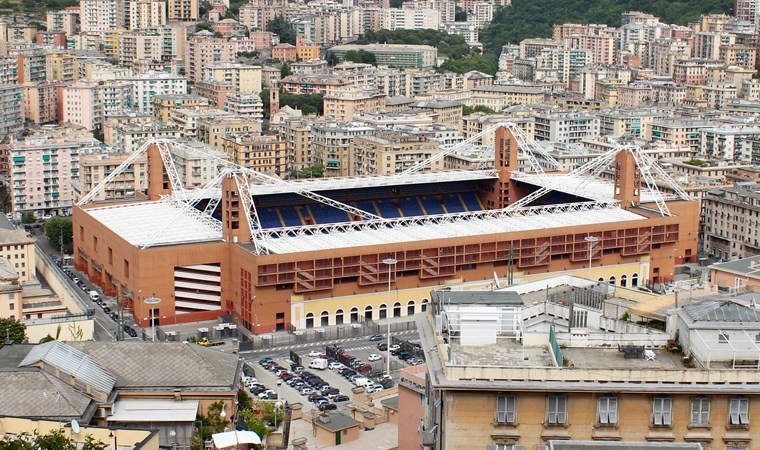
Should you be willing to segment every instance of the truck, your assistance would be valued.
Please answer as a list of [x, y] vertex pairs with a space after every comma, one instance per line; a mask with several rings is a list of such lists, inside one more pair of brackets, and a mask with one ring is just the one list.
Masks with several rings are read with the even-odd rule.
[[328, 368], [328, 361], [325, 359], [318, 358], [310, 362], [309, 367], [313, 369], [324, 370]]
[[205, 347], [214, 346], [224, 345], [226, 343], [222, 340], [220, 340], [210, 341], [208, 338], [204, 337], [198, 341], [198, 344]]

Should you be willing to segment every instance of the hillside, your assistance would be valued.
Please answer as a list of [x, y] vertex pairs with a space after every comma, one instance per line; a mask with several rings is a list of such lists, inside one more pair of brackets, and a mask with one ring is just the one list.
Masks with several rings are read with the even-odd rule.
[[502, 8], [497, 12], [491, 25], [481, 31], [480, 40], [489, 54], [499, 55], [502, 45], [509, 43], [518, 43], [525, 38], [551, 37], [553, 24], [572, 23], [594, 23], [620, 26], [621, 14], [626, 11], [642, 11], [659, 17], [663, 22], [684, 25], [699, 18], [702, 13], [732, 13], [733, 0], [513, 0], [511, 7]]

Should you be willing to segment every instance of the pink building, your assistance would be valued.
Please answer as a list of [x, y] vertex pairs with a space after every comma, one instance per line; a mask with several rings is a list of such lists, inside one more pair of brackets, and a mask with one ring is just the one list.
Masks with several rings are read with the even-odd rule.
[[398, 450], [418, 450], [423, 447], [419, 430], [421, 422], [425, 416], [426, 401], [425, 388], [426, 367], [424, 364], [405, 368], [400, 371], [400, 378], [398, 386]]
[[254, 46], [256, 50], [261, 53], [266, 53], [271, 54], [272, 47], [273, 33], [265, 31], [256, 31], [250, 33], [250, 39], [253, 40]]

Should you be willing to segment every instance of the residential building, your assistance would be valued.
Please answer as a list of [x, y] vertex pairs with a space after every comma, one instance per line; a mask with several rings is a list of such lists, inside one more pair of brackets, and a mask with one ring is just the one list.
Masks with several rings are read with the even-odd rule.
[[52, 69], [50, 79], [55, 82], [72, 82], [80, 79], [79, 72], [79, 58], [75, 55], [63, 52], [57, 52], [48, 55], [48, 60], [50, 63]]
[[[156, 138], [179, 138], [183, 136], [182, 129], [171, 123], [166, 123], [151, 121], [149, 122], [112, 120], [108, 119], [104, 128], [104, 139], [105, 143], [119, 152], [128, 154], [137, 150], [145, 144], [148, 140]], [[86, 190], [81, 191], [86, 193]]]
[[385, 102], [386, 94], [375, 92], [362, 90], [358, 88], [346, 87], [335, 90], [331, 93], [324, 96], [324, 116], [332, 118], [342, 122], [351, 122], [355, 116], [363, 113], [383, 109]]
[[128, 10], [125, 16], [127, 30], [136, 30], [164, 26], [167, 22], [167, 2], [159, 0], [129, 0], [127, 7]]
[[204, 108], [209, 107], [209, 100], [196, 94], [163, 94], [153, 96], [153, 115], [158, 121], [166, 123], [170, 121], [171, 115], [171, 111], [180, 108]]
[[392, 67], [411, 67], [421, 69], [436, 67], [437, 53], [437, 49], [431, 46], [423, 45], [383, 44], [370, 44], [366, 45], [340, 45], [332, 47], [327, 50], [327, 54], [335, 55], [339, 61], [343, 61], [347, 52], [363, 50], [374, 54], [378, 65], [382, 65]]
[[101, 32], [118, 28], [123, 28], [125, 23], [125, 2], [122, 0], [82, 0], [80, 3], [80, 11], [81, 31], [85, 33], [90, 32]]
[[20, 129], [23, 125], [24, 121], [24, 104], [22, 98], [22, 87], [16, 85], [10, 84], [8, 85], [0, 85], [0, 135], [5, 136]]
[[758, 194], [757, 184], [753, 182], [741, 182], [732, 187], [713, 190], [708, 192], [701, 200], [701, 232], [700, 241], [703, 246], [703, 251], [712, 256], [726, 260], [760, 255], [760, 221], [758, 217], [760, 213], [760, 194]]
[[187, 142], [186, 145], [172, 147], [171, 154], [180, 179], [183, 180], [184, 186], [189, 189], [197, 188], [205, 186], [213, 179], [217, 176], [221, 166], [220, 161], [226, 159], [225, 153], [198, 142]]
[[81, 126], [90, 131], [100, 127], [102, 115], [97, 89], [97, 83], [89, 81], [81, 80], [71, 85], [62, 88], [62, 104], [63, 108], [61, 119], [64, 123], [69, 123]]
[[62, 85], [58, 83], [52, 83], [42, 82], [40, 83], [25, 83], [23, 87], [24, 115], [27, 120], [37, 124], [41, 124], [55, 122], [59, 121], [58, 98], [58, 94], [61, 89]]
[[99, 142], [93, 138], [84, 129], [76, 127], [46, 129], [21, 139], [12, 137], [9, 152], [11, 164], [11, 199], [14, 213], [19, 220], [24, 212], [33, 212], [38, 217], [49, 215], [70, 215], [73, 200], [71, 179], [78, 177], [80, 153], [92, 152], [100, 148]]
[[187, 93], [187, 79], [183, 76], [161, 73], [146, 73], [120, 78], [121, 81], [131, 84], [132, 88], [132, 107], [137, 111], [151, 114], [153, 111], [153, 100], [156, 95], [183, 95]]
[[417, 110], [429, 111], [433, 116], [433, 122], [435, 123], [449, 125], [461, 130], [462, 122], [462, 116], [463, 104], [455, 101], [438, 101], [432, 100], [430, 101], [421, 101], [414, 104], [412, 109]]
[[205, 66], [206, 74], [204, 77], [205, 81], [210, 79], [221, 82], [230, 82], [237, 93], [257, 94], [261, 92], [262, 86], [262, 71], [261, 66], [250, 65], [235, 63], [226, 63], [224, 64], [216, 64]]
[[500, 111], [505, 108], [515, 105], [522, 104], [537, 104], [544, 101], [544, 92], [540, 87], [536, 86], [514, 85], [494, 85], [490, 86], [476, 87], [472, 89], [471, 106], [485, 106], [496, 111]]
[[198, 20], [199, 8], [198, 0], [168, 0], [167, 5], [168, 7], [167, 18], [169, 22], [193, 22]]
[[350, 175], [354, 169], [354, 159], [351, 150], [351, 143], [358, 136], [370, 135], [376, 132], [374, 127], [357, 124], [347, 124], [331, 121], [312, 125], [310, 131], [313, 163], [322, 165], [325, 169], [324, 175], [330, 177], [340, 176], [344, 177]]
[[258, 135], [261, 131], [262, 118], [253, 116], [238, 116], [229, 114], [197, 118], [197, 124], [196, 137], [200, 142], [204, 143], [213, 148], [221, 150], [223, 147], [225, 137], [232, 135]]
[[80, 11], [78, 7], [70, 7], [63, 10], [55, 11], [48, 11], [46, 15], [47, 31], [63, 31], [68, 37], [79, 33], [80, 23]]
[[400, 29], [420, 30], [425, 29], [438, 29], [440, 26], [440, 11], [433, 9], [405, 9], [385, 8], [381, 10], [380, 21], [380, 25], [381, 29], [395, 30]]
[[277, 136], [246, 133], [242, 134], [230, 134], [222, 138], [222, 148], [226, 154], [228, 159], [241, 166], [249, 168], [261, 173], [284, 178], [288, 173], [288, 160], [287, 143]]
[[36, 238], [30, 235], [22, 228], [14, 226], [6, 217], [0, 217], [0, 234], [2, 241], [0, 248], [0, 261], [4, 262], [2, 282], [0, 282], [4, 296], [8, 296], [0, 304], [0, 317], [7, 318], [24, 319], [27, 305], [24, 304], [20, 285], [37, 282], [36, 269], [36, 253], [35, 248]]
[[[130, 153], [108, 153], [102, 154], [83, 155], [79, 160], [80, 171], [78, 179], [72, 183], [73, 191], [73, 200], [77, 201], [90, 192], [117, 168], [130, 157]], [[114, 178], [112, 182], [96, 193], [95, 199], [101, 201], [134, 198], [136, 193], [143, 191], [147, 185], [146, 166], [147, 160], [144, 154], [132, 162], [129, 168]]]
[[750, 306], [753, 306], [755, 296], [753, 294], [760, 292], [760, 256], [750, 256], [739, 259], [732, 259], [729, 261], [716, 263], [709, 266], [709, 278], [710, 284], [714, 291], [725, 294], [739, 295], [744, 293], [748, 294], [750, 301]]
[[598, 136], [600, 131], [600, 123], [598, 118], [586, 112], [539, 112], [534, 115], [535, 122], [534, 137], [535, 141], [546, 141], [564, 143], [579, 143], [585, 138]]
[[223, 106], [227, 96], [233, 94], [235, 90], [231, 82], [223, 82], [212, 80], [206, 80], [208, 81], [196, 82], [192, 87], [193, 94], [197, 95], [209, 101], [209, 106], [215, 108], [223, 108]]
[[317, 94], [328, 95], [335, 92], [342, 87], [349, 86], [350, 82], [341, 78], [337, 78], [329, 76], [321, 75], [300, 76], [292, 75], [281, 80], [279, 84], [284, 92], [296, 94]]
[[258, 94], [252, 94], [236, 93], [227, 96], [224, 105], [223, 110], [238, 116], [244, 116], [249, 117], [259, 122], [263, 121], [263, 102]]
[[271, 50], [272, 58], [277, 60], [284, 61], [296, 61], [298, 58], [298, 52], [296, 46], [288, 43], [279, 43], [281, 44], [274, 45]]
[[253, 41], [246, 38], [219, 38], [213, 37], [213, 33], [204, 30], [191, 36], [185, 44], [185, 55], [184, 60], [187, 79], [192, 82], [202, 82], [206, 74], [206, 66], [211, 65], [229, 63], [234, 63], [238, 53], [246, 51], [255, 51]]
[[663, 142], [668, 145], [677, 147], [686, 146], [690, 146], [694, 152], [698, 151], [700, 147], [700, 130], [713, 126], [709, 121], [685, 119], [677, 119], [669, 118], [667, 119], [655, 120], [644, 137], [647, 141]]
[[[310, 130], [312, 122], [300, 116], [296, 117], [287, 117], [277, 123], [277, 129], [281, 139], [287, 143], [287, 149], [288, 157], [292, 170], [299, 171], [314, 165], [312, 149], [310, 141], [311, 135]], [[280, 110], [280, 113], [291, 108], [287, 105]]]
[[[432, 157], [443, 150], [435, 143], [422, 136], [396, 131], [379, 131], [372, 135], [356, 136], [353, 141], [351, 149], [354, 160], [354, 170], [349, 175], [353, 176], [374, 175], [390, 175], [400, 173]], [[440, 170], [443, 166], [443, 159], [433, 162], [427, 170]]]

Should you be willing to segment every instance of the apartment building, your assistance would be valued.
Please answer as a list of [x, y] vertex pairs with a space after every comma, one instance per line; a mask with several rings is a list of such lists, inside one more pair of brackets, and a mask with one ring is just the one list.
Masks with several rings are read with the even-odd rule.
[[288, 174], [289, 167], [288, 160], [287, 143], [277, 136], [243, 133], [239, 134], [230, 134], [222, 138], [222, 148], [226, 154], [228, 159], [237, 164], [271, 176], [284, 177]]
[[224, 161], [226, 157], [225, 153], [198, 142], [185, 142], [183, 146], [176, 146], [172, 147], [171, 154], [179, 176], [186, 188], [191, 189], [201, 187], [206, 185], [217, 176], [222, 165], [219, 161]]
[[291, 75], [281, 80], [280, 85], [283, 91], [295, 94], [316, 94], [329, 95], [346, 86], [350, 86], [350, 82], [341, 78], [322, 75], [307, 75], [301, 76]]
[[168, 0], [167, 5], [167, 20], [170, 22], [193, 22], [198, 20], [199, 8], [198, 0]]
[[171, 117], [171, 111], [181, 108], [204, 108], [209, 106], [209, 100], [196, 94], [167, 94], [165, 95], [155, 95], [153, 98], [153, 115], [159, 122], [169, 122]]
[[104, 137], [105, 143], [120, 152], [127, 153], [132, 153], [142, 147], [148, 140], [156, 138], [162, 138], [177, 139], [183, 136], [182, 130], [172, 123], [131, 121], [124, 122], [107, 120], [104, 130]]
[[152, 114], [153, 110], [153, 100], [156, 95], [183, 95], [187, 93], [187, 79], [182, 76], [164, 73], [154, 73], [138, 74], [120, 78], [121, 81], [128, 83], [132, 86], [132, 91], [131, 96], [133, 109], [137, 111]]
[[263, 103], [259, 95], [255, 94], [235, 93], [236, 94], [231, 94], [226, 97], [224, 105], [222, 109], [235, 115], [248, 117], [259, 122], [263, 121]]
[[758, 191], [758, 185], [754, 182], [740, 182], [731, 187], [711, 190], [701, 199], [701, 232], [700, 241], [703, 245], [703, 251], [710, 255], [726, 260], [760, 255], [760, 195]]
[[48, 11], [46, 14], [47, 31], [62, 31], [68, 36], [78, 34], [80, 26], [80, 9], [77, 7], [70, 7], [63, 10], [57, 11]]
[[423, 45], [381, 44], [369, 44], [367, 45], [340, 45], [332, 47], [327, 50], [328, 55], [333, 54], [339, 61], [343, 61], [347, 52], [363, 50], [374, 54], [378, 64], [393, 67], [410, 67], [422, 69], [435, 67], [437, 62], [437, 49], [431, 46]]
[[55, 122], [59, 121], [58, 98], [58, 94], [62, 88], [62, 84], [58, 83], [52, 83], [42, 82], [40, 83], [25, 83], [23, 87], [24, 115], [27, 120], [35, 124], [41, 124]]
[[312, 125], [310, 132], [312, 149], [313, 163], [322, 165], [325, 169], [324, 176], [337, 176], [341, 177], [350, 176], [354, 168], [354, 161], [351, 146], [352, 141], [358, 136], [372, 135], [376, 131], [374, 127], [357, 124], [348, 124], [331, 121]]
[[[80, 172], [77, 180], [72, 182], [72, 195], [75, 202], [90, 192], [132, 155], [128, 153], [108, 153], [102, 154], [83, 155], [79, 161]], [[144, 191], [147, 187], [147, 178], [146, 173], [147, 157], [141, 154], [131, 165], [96, 194], [95, 199], [101, 201], [134, 198], [136, 193]]]
[[490, 86], [476, 87], [472, 89], [471, 106], [485, 106], [497, 111], [514, 105], [523, 104], [537, 104], [543, 102], [545, 97], [543, 89], [537, 86], [521, 85], [494, 85]]
[[80, 11], [81, 31], [85, 33], [92, 32], [102, 32], [112, 29], [123, 28], [125, 24], [125, 2], [122, 0], [80, 0]]
[[86, 154], [100, 150], [100, 143], [89, 135], [84, 129], [77, 127], [61, 127], [53, 129], [45, 129], [24, 138], [11, 137], [9, 152], [11, 167], [11, 199], [15, 216], [19, 221], [24, 212], [33, 212], [38, 217], [49, 215], [70, 215], [73, 197], [71, 180], [78, 177], [80, 153]]
[[438, 10], [430, 9], [404, 9], [386, 8], [381, 10], [380, 19], [380, 28], [389, 30], [406, 29], [420, 30], [423, 29], [438, 29], [440, 26], [440, 18], [441, 14]]
[[230, 82], [220, 82], [212, 80], [205, 81], [194, 83], [192, 90], [193, 94], [197, 95], [209, 101], [209, 106], [215, 108], [222, 108], [224, 104], [226, 97], [234, 93], [234, 88]]
[[287, 143], [287, 148], [288, 158], [291, 163], [291, 169], [295, 171], [299, 171], [314, 165], [313, 155], [310, 138], [311, 121], [302, 117], [288, 117], [278, 122], [277, 127], [280, 138]]
[[667, 145], [678, 147], [689, 146], [695, 153], [700, 149], [700, 130], [714, 126], [710, 121], [686, 119], [669, 119], [655, 120], [644, 137], [647, 141], [662, 142]]
[[342, 122], [349, 122], [353, 120], [355, 116], [367, 112], [379, 110], [384, 108], [386, 95], [382, 93], [363, 90], [359, 88], [349, 87], [344, 87], [333, 91], [333, 92], [324, 96], [324, 116], [332, 118]]
[[[442, 151], [438, 144], [429, 140], [423, 136], [397, 131], [379, 131], [372, 135], [358, 136], [353, 140], [351, 149], [354, 160], [354, 168], [350, 176], [373, 175], [388, 175], [400, 173], [428, 159]], [[437, 160], [431, 164], [429, 170], [440, 170], [443, 166], [443, 160]]]
[[[627, 296], [621, 288], [612, 295], [593, 294], [595, 285], [558, 277], [546, 279], [541, 287], [527, 283], [511, 298], [498, 300], [488, 292], [447, 293], [445, 305], [441, 291], [431, 293], [433, 305], [417, 323], [426, 360], [422, 401], [425, 412], [421, 419], [399, 424], [401, 434], [403, 428], [417, 429], [422, 446], [437, 449], [479, 448], [511, 448], [539, 449], [553, 442], [564, 441], [568, 448], [618, 448], [608, 441], [620, 441], [621, 448], [673, 448], [696, 443], [709, 450], [754, 448], [754, 415], [758, 406], [755, 392], [750, 388], [757, 378], [757, 361], [749, 356], [760, 319], [753, 307], [722, 299], [681, 306], [668, 314], [666, 332], [644, 328], [605, 313], [602, 302], [615, 295]], [[421, 377], [402, 376], [399, 389], [419, 392]], [[588, 300], [571, 308], [561, 301], [586, 295]], [[747, 366], [733, 362], [733, 358], [748, 357]], [[610, 339], [616, 340], [612, 349], [602, 344]], [[548, 300], [529, 304], [542, 296]], [[580, 390], [577, 380], [585, 380]]]
[[181, 54], [178, 49], [176, 28], [162, 28], [144, 29], [122, 33], [119, 37], [118, 57], [120, 65], [132, 68], [136, 73], [145, 73], [141, 68], [147, 64], [169, 64]]
[[0, 310], [0, 317], [22, 319], [26, 318], [27, 313], [31, 314], [37, 308], [26, 306], [22, 296], [22, 284], [38, 281], [36, 275], [36, 255], [35, 246], [36, 238], [28, 234], [26, 230], [14, 226], [6, 217], [1, 217], [0, 222], [0, 239], [2, 243], [0, 247], [0, 261], [3, 261], [2, 291], [5, 298]]
[[262, 86], [262, 70], [261, 66], [250, 65], [237, 63], [225, 63], [223, 64], [214, 64], [206, 66], [204, 80], [214, 80], [220, 82], [230, 82], [237, 93], [257, 94], [261, 92]]
[[23, 125], [24, 121], [24, 108], [22, 88], [21, 86], [9, 84], [11, 85], [0, 85], [0, 135], [5, 136], [20, 129]]
[[125, 14], [126, 26], [127, 30], [136, 30], [164, 26], [167, 22], [167, 2], [160, 0], [132, 0], [128, 2], [128, 14]]
[[17, 59], [17, 83], [22, 84], [26, 82], [43, 82], [51, 79], [52, 73], [52, 68], [50, 61], [49, 55], [45, 50], [33, 48], [16, 52], [14, 55]]
[[185, 44], [185, 70], [188, 80], [192, 82], [202, 82], [206, 74], [206, 66], [211, 65], [229, 63], [234, 63], [238, 52], [255, 51], [254, 45], [254, 41], [244, 38], [233, 37], [228, 39], [224, 38], [217, 38], [213, 37], [213, 33], [204, 30], [191, 36]]
[[428, 112], [432, 115], [434, 123], [448, 125], [461, 130], [462, 122], [462, 115], [463, 105], [461, 102], [440, 100], [441, 101], [432, 100], [416, 102], [411, 109], [415, 110], [419, 110]]
[[133, 101], [133, 85], [129, 83], [120, 81], [113, 81], [100, 83], [89, 80], [81, 80], [62, 88], [62, 112], [61, 117], [63, 122], [81, 126], [90, 131], [101, 128], [105, 117], [116, 114], [121, 114], [131, 106]]
[[625, 109], [619, 108], [601, 110], [595, 113], [600, 123], [599, 132], [601, 136], [616, 136], [627, 135], [636, 138], [640, 138], [646, 135], [646, 131], [650, 124], [656, 120], [668, 118], [670, 113], [661, 110], [640, 108], [636, 109]]
[[224, 138], [230, 135], [258, 135], [261, 131], [262, 120], [253, 116], [237, 116], [227, 113], [228, 114], [206, 117], [199, 117], [196, 123], [196, 138], [210, 147], [220, 150], [223, 148]]
[[539, 112], [534, 115], [535, 122], [534, 127], [534, 139], [538, 141], [548, 141], [568, 144], [575, 143], [580, 143], [583, 139], [591, 137], [598, 136], [600, 132], [600, 123], [598, 118], [586, 112]]

